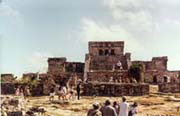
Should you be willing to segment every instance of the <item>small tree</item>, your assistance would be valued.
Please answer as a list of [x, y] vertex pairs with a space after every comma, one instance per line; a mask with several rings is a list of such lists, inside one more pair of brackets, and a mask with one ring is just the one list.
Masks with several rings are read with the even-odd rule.
[[144, 66], [141, 64], [135, 64], [131, 65], [130, 69], [128, 71], [129, 76], [133, 78], [139, 83], [144, 82]]

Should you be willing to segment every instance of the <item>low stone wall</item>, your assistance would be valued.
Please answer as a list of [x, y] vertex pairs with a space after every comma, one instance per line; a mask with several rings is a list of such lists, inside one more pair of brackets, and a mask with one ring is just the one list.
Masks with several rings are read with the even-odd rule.
[[[25, 84], [15, 83], [0, 83], [1, 85], [1, 94], [5, 95], [10, 94], [15, 94], [16, 88], [19, 86], [23, 88], [24, 89], [26, 85]], [[33, 86], [31, 87], [30, 90], [32, 96], [38, 96], [43, 95], [43, 84], [37, 84], [39, 85]]]
[[14, 94], [15, 92], [16, 85], [13, 83], [0, 83], [1, 85], [1, 94]]
[[180, 83], [162, 83], [164, 84], [159, 84], [159, 90], [160, 92], [169, 93], [169, 92], [174, 93], [179, 93], [180, 91]]
[[147, 84], [141, 84], [129, 83], [125, 84], [124, 82], [124, 84], [116, 83], [100, 83], [90, 82], [85, 84], [84, 83], [83, 90], [83, 95], [88, 96], [95, 96], [93, 95], [102, 96], [139, 96], [149, 94], [149, 85]]

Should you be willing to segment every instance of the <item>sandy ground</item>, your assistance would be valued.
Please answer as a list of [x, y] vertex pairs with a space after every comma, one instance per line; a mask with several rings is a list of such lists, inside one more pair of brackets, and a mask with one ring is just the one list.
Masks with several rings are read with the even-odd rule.
[[[43, 96], [41, 97], [30, 97], [28, 98], [29, 102], [27, 102], [27, 108], [30, 108], [36, 106], [40, 106], [45, 108], [47, 112], [46, 111], [46, 115], [55, 116], [86, 116], [88, 109], [90, 109], [92, 107], [92, 103], [99, 102], [102, 106], [106, 99], [110, 99], [112, 102], [115, 101], [121, 102], [121, 97], [92, 97], [82, 96], [80, 100], [76, 100], [65, 102], [60, 101], [56, 100], [58, 99], [56, 95], [55, 100], [53, 103], [49, 101], [49, 100], [48, 96]], [[180, 105], [180, 94], [162, 94], [164, 95], [156, 94], [149, 94], [151, 95], [141, 96], [131, 97], [127, 97], [127, 99], [128, 103], [132, 104], [134, 102], [132, 101], [137, 101], [139, 105], [138, 108], [138, 112], [137, 116], [147, 116], [147, 114], [156, 115], [161, 115], [170, 114], [174, 116], [180, 116], [180, 112], [177, 112], [177, 106]]]

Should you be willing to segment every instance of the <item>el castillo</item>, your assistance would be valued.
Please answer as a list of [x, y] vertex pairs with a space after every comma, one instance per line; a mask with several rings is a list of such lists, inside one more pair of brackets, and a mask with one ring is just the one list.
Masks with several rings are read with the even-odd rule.
[[[31, 72], [23, 74], [22, 78], [18, 79], [12, 73], [1, 74], [1, 116], [5, 115], [8, 116], [37, 116], [41, 115], [50, 116], [86, 116], [89, 109], [91, 109], [93, 103], [98, 102], [100, 107], [104, 105], [105, 100], [109, 99], [113, 104], [113, 101], [121, 102], [121, 98], [125, 96], [129, 104], [132, 104], [134, 101], [138, 103], [137, 112], [136, 116], [180, 116], [180, 112], [178, 108], [180, 107], [180, 70], [171, 71], [167, 69], [168, 60], [168, 56], [152, 56], [152, 59], [148, 61], [134, 61], [130, 59], [133, 54], [124, 52], [125, 42], [123, 41], [90, 41], [88, 44], [88, 53], [84, 53], [84, 62], [69, 62], [65, 56], [53, 57], [49, 57], [47, 61], [48, 63], [48, 69], [46, 73], [33, 73]], [[58, 93], [60, 87], [65, 86], [68, 91], [64, 98], [58, 98], [62, 96]], [[16, 95], [17, 91], [20, 87], [24, 92], [28, 87], [29, 93], [27, 97], [25, 92], [22, 98], [22, 95]], [[76, 89], [80, 82], [80, 98], [78, 101]], [[54, 92], [52, 101], [49, 99], [50, 95], [52, 88]]]

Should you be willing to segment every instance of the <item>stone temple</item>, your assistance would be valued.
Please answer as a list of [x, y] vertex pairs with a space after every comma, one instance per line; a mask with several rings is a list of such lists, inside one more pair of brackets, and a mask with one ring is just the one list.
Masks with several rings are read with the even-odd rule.
[[[170, 82], [176, 87], [172, 90], [176, 92], [180, 91], [179, 84], [174, 84], [180, 82], [180, 71], [168, 71], [167, 67], [167, 63], [168, 59], [166, 56], [157, 57], [153, 57], [151, 61], [131, 61], [131, 53], [124, 53], [124, 41], [101, 41], [103, 42], [90, 41], [88, 47], [88, 52], [85, 56], [85, 63], [75, 62], [69, 62], [65, 60], [67, 59], [63, 57], [55, 58], [48, 58], [48, 77], [53, 78], [57, 81], [58, 80], [71, 86], [76, 85], [77, 80], [81, 79], [84, 83], [84, 95], [92, 95], [96, 93], [100, 95], [120, 96], [121, 95], [139, 95], [148, 94], [149, 90], [149, 84], [156, 84], [160, 86], [159, 89], [162, 91], [167, 90], [172, 91]], [[140, 83], [136, 83], [132, 82], [132, 78], [128, 75], [128, 71], [133, 64], [139, 64], [143, 65], [144, 69], [144, 78]], [[115, 91], [118, 91], [119, 95], [115, 95]], [[67, 81], [61, 81], [65, 79]]]
[[145, 69], [144, 76], [145, 77], [143, 82], [152, 84], [174, 82], [179, 82], [180, 72], [180, 71], [168, 71], [167, 67], [167, 63], [168, 59], [166, 56], [158, 57], [153, 57], [151, 61], [131, 61], [131, 53], [124, 53], [124, 43], [123, 41], [120, 41], [116, 42], [89, 42], [89, 52], [85, 57], [85, 62], [84, 79], [88, 81], [111, 82], [122, 83], [130, 83], [130, 79], [128, 76], [128, 70], [132, 64], [139, 64], [143, 65]]
[[131, 64], [131, 54], [129, 53], [125, 53], [124, 55], [124, 42], [89, 42], [89, 52], [85, 57], [85, 67], [84, 78], [86, 81], [90, 81], [109, 82], [128, 83], [128, 78], [127, 73], [128, 75], [128, 70]]
[[[131, 95], [141, 95], [148, 94], [150, 89], [149, 85], [154, 84], [159, 86], [159, 92], [180, 92], [180, 71], [170, 71], [167, 69], [168, 57], [166, 56], [154, 57], [149, 61], [131, 61], [131, 53], [124, 53], [124, 41], [103, 41], [99, 42], [95, 41], [91, 41], [88, 45], [88, 52], [85, 56], [85, 62], [70, 62], [64, 57], [56, 57], [48, 58], [48, 72], [41, 74], [33, 73], [24, 74], [24, 78], [28, 78], [33, 76], [38, 76], [39, 79], [43, 80], [43, 93], [48, 94], [51, 87], [50, 81], [53, 80], [55, 84], [63, 85], [67, 85], [69, 87], [74, 88], [78, 80], [80, 80], [84, 82], [83, 86], [84, 90], [84, 95], [94, 95], [94, 94], [103, 96], [106, 95], [112, 96]], [[131, 66], [138, 64], [144, 67], [143, 76], [144, 78], [140, 80], [140, 82], [133, 81], [131, 76], [129, 76], [129, 70]]]

